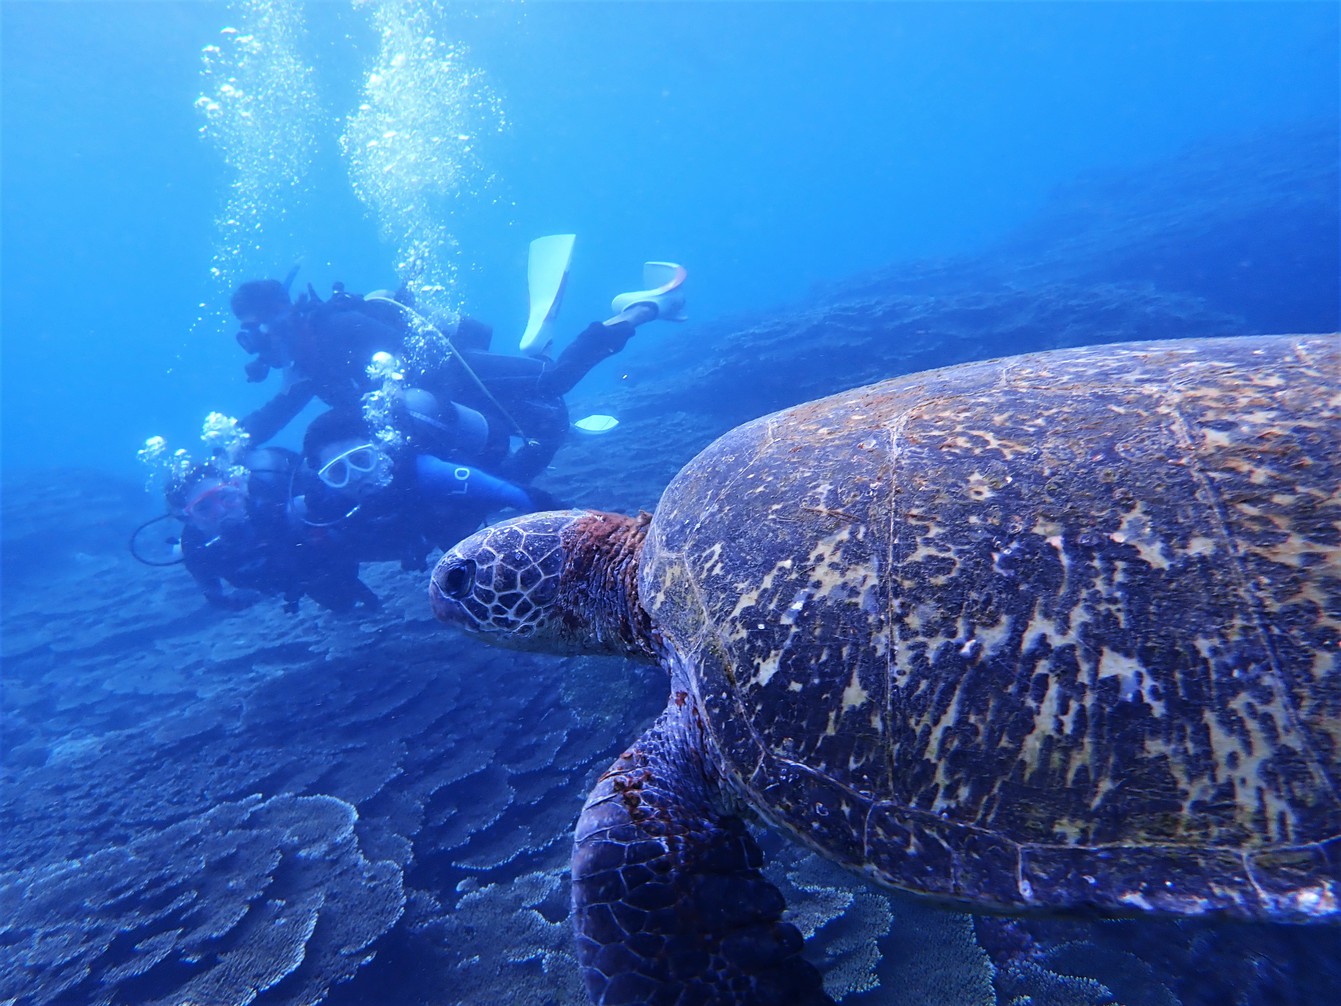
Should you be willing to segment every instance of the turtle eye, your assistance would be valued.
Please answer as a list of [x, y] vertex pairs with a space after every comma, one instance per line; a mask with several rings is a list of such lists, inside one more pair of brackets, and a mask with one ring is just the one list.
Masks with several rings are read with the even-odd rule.
[[470, 559], [463, 559], [454, 563], [445, 570], [440, 577], [438, 585], [443, 594], [454, 599], [462, 599], [469, 595], [474, 584], [477, 565], [475, 561]]

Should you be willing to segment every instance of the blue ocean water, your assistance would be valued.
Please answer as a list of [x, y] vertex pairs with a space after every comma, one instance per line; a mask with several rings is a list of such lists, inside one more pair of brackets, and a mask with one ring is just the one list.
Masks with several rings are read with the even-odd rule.
[[[705, 442], [754, 415], [893, 374], [1020, 351], [1131, 338], [1341, 330], [1338, 189], [1341, 15], [1334, 3], [534, 3], [6, 2], [0, 8], [3, 455], [4, 722], [5, 934], [0, 941], [0, 998], [22, 1003], [581, 1002], [566, 921], [568, 835], [590, 781], [663, 706], [662, 678], [625, 662], [499, 655], [438, 634], [423, 598], [426, 575], [381, 562], [365, 567], [384, 610], [340, 619], [307, 603], [291, 616], [273, 598], [240, 615], [210, 611], [184, 571], [136, 566], [124, 544], [133, 527], [162, 510], [136, 453], [152, 435], [198, 455], [205, 413], [245, 414], [278, 388], [246, 382], [226, 301], [237, 281], [289, 272], [324, 295], [337, 280], [360, 292], [414, 279], [425, 303], [492, 322], [497, 348], [511, 349], [527, 321], [526, 246], [544, 233], [578, 234], [560, 328], [573, 335], [640, 280], [643, 260], [675, 260], [689, 268], [687, 324], [653, 324], [569, 396], [574, 415], [613, 413], [622, 426], [607, 438], [570, 438], [541, 482], [567, 500], [631, 512], [654, 506], [661, 487]], [[768, 855], [846, 1003], [985, 1002], [1328, 1003], [1340, 987], [1336, 928], [1059, 923], [1026, 931], [887, 898], [776, 842]]]
[[[525, 323], [525, 246], [532, 237], [567, 229], [582, 237], [565, 310], [585, 321], [636, 279], [643, 258], [678, 258], [692, 265], [697, 319], [786, 303], [822, 281], [900, 260], [974, 251], [1039, 210], [1053, 190], [1087, 172], [1149, 164], [1200, 140], [1296, 121], [1337, 119], [1335, 11], [1331, 4], [631, 4], [539, 3], [442, 10], [444, 37], [469, 45], [466, 63], [497, 95], [505, 128], [478, 134], [472, 174], [444, 210], [458, 245], [459, 303], [510, 333]], [[144, 437], [192, 438], [203, 411], [244, 412], [263, 392], [235, 379], [240, 361], [225, 311], [227, 285], [211, 280], [210, 265], [233, 174], [200, 130], [201, 51], [253, 9], [207, 3], [5, 4], [5, 468], [11, 470], [62, 464], [129, 471]], [[312, 137], [296, 137], [292, 116], [265, 125], [278, 150], [313, 141], [316, 150], [301, 182], [257, 210], [266, 232], [228, 261], [231, 277], [284, 273], [296, 261], [319, 290], [338, 278], [357, 290], [395, 286], [397, 251], [353, 193], [337, 141], [379, 52], [368, 5], [309, 4], [294, 55], [313, 69]], [[439, 93], [406, 98], [407, 114], [430, 113]], [[455, 171], [459, 150], [424, 170]]]

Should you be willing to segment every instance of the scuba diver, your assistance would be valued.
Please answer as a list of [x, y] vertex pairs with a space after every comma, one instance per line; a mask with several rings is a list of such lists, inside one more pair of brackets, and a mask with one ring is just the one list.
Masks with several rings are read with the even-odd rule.
[[[375, 294], [363, 297], [345, 292], [338, 283], [330, 299], [322, 301], [311, 287], [294, 302], [288, 293], [296, 269], [283, 282], [272, 279], [246, 281], [234, 292], [229, 305], [241, 324], [236, 340], [253, 358], [245, 367], [249, 381], [263, 381], [273, 368], [283, 371], [283, 387], [271, 400], [238, 422], [257, 444], [271, 439], [315, 397], [336, 409], [357, 409], [366, 397], [388, 386], [378, 378], [375, 357], [394, 367], [422, 352], [410, 388], [422, 392], [407, 404], [404, 414], [418, 425], [421, 441], [432, 443], [432, 453], [482, 465], [509, 479], [528, 483], [550, 463], [568, 430], [568, 413], [563, 398], [597, 363], [619, 352], [640, 325], [655, 319], [683, 320], [685, 270], [671, 263], [649, 263], [665, 281], [654, 288], [620, 295], [613, 300], [614, 317], [589, 325], [555, 360], [546, 355], [549, 345], [537, 345], [529, 357], [490, 353], [491, 327], [464, 316], [454, 326], [433, 324], [415, 312], [404, 292], [393, 298]], [[551, 298], [556, 306], [567, 266], [566, 256]]]
[[[286, 611], [297, 612], [300, 599], [306, 595], [328, 610], [346, 612], [359, 605], [372, 610], [380, 606], [377, 596], [359, 579], [358, 561], [314, 542], [289, 502], [302, 467], [296, 452], [268, 447], [247, 451], [235, 465], [220, 457], [188, 466], [167, 488], [168, 514], [140, 526], [130, 540], [134, 557], [150, 565], [184, 564], [210, 605], [233, 612], [247, 608], [266, 596], [283, 597]], [[142, 554], [138, 536], [149, 526], [172, 517], [183, 524], [172, 561], [156, 561]]]
[[304, 436], [304, 458], [317, 479], [298, 502], [298, 512], [325, 549], [355, 557], [360, 561], [398, 560], [405, 569], [425, 570], [427, 556], [434, 547], [445, 548], [477, 529], [491, 512], [506, 508], [527, 512], [565, 507], [549, 493], [536, 487], [518, 485], [471, 465], [447, 460], [419, 449], [412, 438], [395, 449], [378, 440], [358, 410], [332, 410], [314, 418]]

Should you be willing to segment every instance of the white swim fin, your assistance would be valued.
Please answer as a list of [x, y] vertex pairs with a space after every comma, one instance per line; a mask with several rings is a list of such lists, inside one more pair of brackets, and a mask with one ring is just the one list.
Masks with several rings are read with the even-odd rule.
[[548, 325], [557, 317], [575, 241], [575, 234], [560, 234], [534, 239], [530, 245], [528, 264], [529, 319], [519, 345], [522, 352], [533, 355], [542, 354], [552, 340]]
[[657, 320], [683, 321], [687, 320], [684, 310], [684, 285], [688, 271], [681, 265], [670, 262], [649, 261], [644, 263], [644, 283], [649, 289], [620, 294], [613, 299], [612, 308], [617, 314], [638, 303], [652, 303], [658, 308]]
[[610, 432], [620, 423], [615, 417], [601, 414], [594, 414], [574, 422], [573, 426], [581, 432], [590, 435], [596, 435]]

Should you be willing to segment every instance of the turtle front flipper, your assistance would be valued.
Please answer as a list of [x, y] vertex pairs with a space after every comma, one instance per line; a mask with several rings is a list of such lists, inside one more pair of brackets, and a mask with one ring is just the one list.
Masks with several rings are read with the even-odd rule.
[[780, 920], [785, 904], [780, 891], [759, 873], [763, 854], [740, 818], [723, 810], [716, 785], [705, 773], [701, 742], [691, 742], [690, 705], [681, 692], [658, 721], [603, 774], [588, 799], [578, 824], [572, 865], [574, 917], [579, 958], [590, 998], [597, 1004], [717, 1004], [799, 1006], [832, 1003], [823, 991], [818, 971], [801, 957], [802, 937], [795, 927]]

